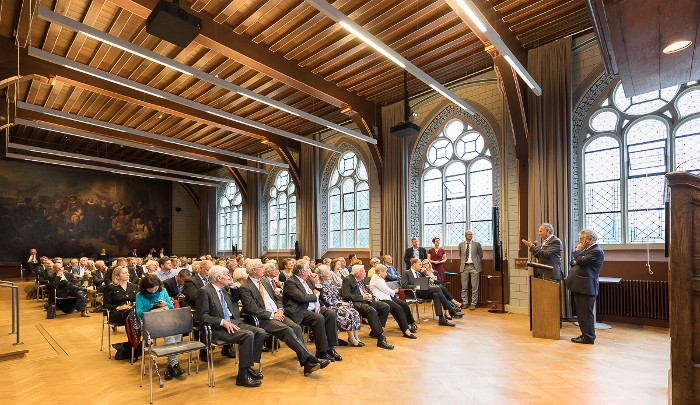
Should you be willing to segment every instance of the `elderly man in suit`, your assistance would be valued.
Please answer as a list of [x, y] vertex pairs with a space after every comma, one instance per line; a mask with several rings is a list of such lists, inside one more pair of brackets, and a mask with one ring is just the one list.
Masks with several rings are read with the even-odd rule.
[[388, 304], [377, 300], [370, 291], [370, 287], [364, 284], [365, 272], [364, 265], [357, 264], [352, 267], [351, 274], [343, 278], [341, 293], [342, 299], [347, 302], [352, 302], [354, 308], [359, 312], [361, 316], [366, 318], [370, 326], [370, 332], [369, 336], [377, 339], [377, 346], [384, 349], [391, 350], [395, 347], [388, 343], [384, 334], [384, 330], [391, 307]]
[[[433, 302], [435, 314], [439, 316], [439, 325], [454, 327], [454, 323], [449, 322], [445, 315], [445, 309], [452, 316], [456, 316], [456, 312], [451, 306], [439, 287], [433, 286], [426, 290], [415, 290], [416, 298], [423, 299], [429, 299]], [[416, 279], [424, 276], [421, 272], [421, 260], [413, 258], [410, 263], [410, 268], [404, 272], [402, 276], [401, 287], [404, 289], [414, 289], [416, 284]]]
[[249, 259], [246, 263], [246, 271], [249, 276], [243, 283], [239, 290], [244, 313], [257, 317], [260, 327], [282, 341], [295, 352], [300, 363], [304, 368], [304, 375], [308, 376], [313, 372], [326, 367], [331, 361], [324, 359], [320, 360], [313, 356], [304, 343], [302, 330], [300, 326], [284, 315], [281, 299], [275, 295], [274, 290], [264, 273], [264, 267], [260, 259]]
[[579, 325], [582, 334], [570, 340], [575, 343], [594, 344], [595, 338], [595, 323], [594, 306], [599, 290], [599, 277], [604, 259], [604, 252], [597, 243], [597, 236], [595, 232], [587, 228], [579, 232], [579, 243], [572, 255], [571, 266], [566, 281], [566, 286], [572, 293], [572, 297], [576, 307]]
[[[462, 290], [462, 308], [467, 308], [467, 303], [471, 302], [469, 310], [475, 310], [478, 298], [479, 290], [479, 278], [482, 271], [482, 263], [483, 253], [482, 248], [479, 242], [473, 241], [473, 233], [470, 229], [465, 232], [465, 241], [459, 244], [458, 250], [460, 258], [460, 267]], [[471, 301], [469, 296], [468, 283], [471, 280]]]
[[233, 302], [229, 294], [224, 291], [225, 287], [232, 285], [233, 281], [227, 269], [222, 266], [214, 266], [209, 270], [208, 277], [209, 283], [200, 290], [196, 299], [197, 314], [203, 328], [206, 323], [211, 326], [213, 342], [222, 341], [239, 344], [240, 352], [239, 369], [236, 381], [236, 385], [247, 387], [259, 387], [263, 378], [262, 374], [252, 369], [253, 364], [260, 362], [265, 333], [263, 329], [248, 325], [242, 322], [238, 307]]
[[412, 246], [407, 249], [406, 250], [404, 255], [405, 269], [409, 269], [411, 266], [411, 260], [414, 258], [418, 259], [421, 261], [427, 259], [427, 252], [425, 248], [418, 246], [418, 240], [415, 236], [411, 240]]
[[284, 315], [297, 324], [309, 326], [314, 334], [317, 358], [333, 361], [342, 361], [342, 357], [335, 351], [335, 347], [338, 343], [337, 332], [337, 324], [335, 311], [326, 308], [321, 305], [318, 298], [320, 294], [315, 285], [319, 284], [318, 275], [310, 273], [309, 262], [303, 260], [296, 261], [292, 270], [292, 276], [285, 281], [283, 292]]
[[554, 235], [554, 229], [552, 225], [548, 223], [544, 223], [538, 228], [538, 233], [542, 241], [541, 246], [537, 246], [537, 242], [533, 242], [523, 239], [522, 243], [527, 246], [532, 254], [538, 261], [538, 263], [553, 267], [553, 270], [536, 270], [535, 276], [546, 279], [560, 280], [562, 278], [561, 261], [562, 249], [563, 251], [561, 240]]
[[39, 257], [35, 248], [31, 248], [28, 255], [23, 258], [22, 263], [23, 267], [28, 270], [31, 275], [31, 272], [35, 272], [40, 263]]

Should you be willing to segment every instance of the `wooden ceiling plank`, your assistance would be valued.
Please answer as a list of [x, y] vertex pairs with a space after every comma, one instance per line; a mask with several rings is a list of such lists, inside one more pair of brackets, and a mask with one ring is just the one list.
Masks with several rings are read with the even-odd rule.
[[249, 26], [253, 25], [262, 15], [273, 10], [277, 2], [273, 1], [257, 0], [249, 0], [245, 2], [245, 10], [242, 6], [226, 17], [221, 21], [214, 20], [221, 23], [225, 22], [232, 27], [234, 32], [238, 34], [243, 34]]
[[549, 12], [563, 3], [572, 1], [582, 6], [586, 5], [580, 0], [539, 0], [522, 6], [507, 13], [500, 10], [496, 7], [493, 8], [502, 13], [504, 22], [511, 25], [515, 24], [520, 20], [536, 18], [543, 20], [549, 18]]
[[57, 82], [51, 87], [51, 89], [50, 93], [44, 104], [45, 107], [49, 108], [53, 108], [53, 106], [61, 91], [63, 87], [63, 83]]
[[[585, 4], [583, 4], [577, 0], [570, 0], [556, 7], [548, 9], [546, 12], [546, 20], [551, 20], [563, 15], [569, 17], [574, 11], [581, 10], [586, 10]], [[518, 32], [528, 28], [535, 27], [535, 29], [539, 29], [544, 19], [544, 15], [535, 15], [530, 18], [524, 19], [511, 25], [511, 30]]]
[[532, 0], [508, 0], [498, 4], [493, 8], [502, 13], [506, 13], [518, 7], [523, 5], [527, 6]]
[[31, 80], [30, 83], [29, 91], [25, 100], [27, 103], [34, 104], [36, 103], [36, 99], [39, 91], [40, 84], [39, 82], [35, 80]]
[[[89, 66], [105, 70], [108, 67], [102, 67], [106, 56], [110, 51], [118, 53], [122, 51], [103, 42], [99, 42], [97, 49], [93, 54], [88, 64]], [[123, 31], [132, 15], [131, 13], [122, 9], [118, 11], [112, 23], [107, 31], [110, 35], [119, 36]]]
[[191, 6], [192, 9], [198, 12], [202, 11], [212, 0], [193, 0], [195, 1], [187, 0], [192, 3]]
[[264, 42], [269, 45], [285, 35], [296, 26], [303, 24], [309, 20], [313, 15], [315, 10], [313, 7], [309, 7], [305, 1], [299, 0], [296, 4], [293, 9], [285, 12], [272, 24], [259, 33], [253, 38], [253, 42], [258, 43]]
[[[104, 6], [105, 0], [92, 0], [88, 6], [85, 16], [82, 21], [82, 23], [92, 27], [102, 11]], [[65, 57], [68, 59], [75, 60], [84, 44], [85, 41], [88, 37], [80, 33], [77, 33]]]
[[[240, 36], [232, 36], [228, 30], [216, 23], [204, 14], [198, 16], [203, 19], [203, 27], [202, 32], [195, 40], [200, 44], [220, 53], [225, 57], [236, 60], [243, 64], [263, 73], [290, 86], [298, 89], [312, 96], [323, 100], [330, 104], [340, 108], [348, 105], [373, 122], [374, 116], [374, 105], [366, 100], [329, 83], [324, 83], [309, 71], [298, 66], [294, 63], [286, 60], [283, 56], [273, 53], [264, 45], [255, 43]], [[149, 14], [149, 8], [140, 3], [146, 4], [146, 0], [108, 0], [118, 6], [140, 14], [143, 19]], [[180, 6], [186, 11], [191, 10], [185, 3]]]

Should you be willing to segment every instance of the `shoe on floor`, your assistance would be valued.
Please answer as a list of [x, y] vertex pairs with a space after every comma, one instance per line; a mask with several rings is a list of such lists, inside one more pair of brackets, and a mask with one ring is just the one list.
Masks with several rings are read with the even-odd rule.
[[442, 326], [449, 326], [454, 327], [455, 325], [455, 324], [450, 322], [444, 317], [440, 317], [439, 320], [438, 324]]
[[580, 335], [580, 336], [572, 338], [571, 341], [575, 343], [586, 344], [594, 344], [594, 340], [588, 338], [583, 336], [584, 335]]
[[390, 344], [385, 340], [387, 339], [380, 339], [382, 340], [378, 340], [377, 345], [378, 347], [389, 350], [393, 350], [394, 348], [394, 346]]
[[81, 313], [81, 317], [90, 317], [90, 314], [86, 311], [82, 311]]
[[471, 305], [469, 308], [469, 310], [473, 310], [472, 311], [476, 309], [476, 306], [475, 305]]
[[165, 376], [165, 380], [167, 380], [168, 381], [173, 379], [175, 375], [175, 371], [173, 369], [169, 364], [166, 369]]
[[172, 368], [175, 374], [175, 376], [179, 376], [178, 377], [184, 374], [185, 374], [186, 371], [177, 363], [178, 364], [175, 364]]
[[[321, 369], [321, 364], [319, 363], [312, 363], [314, 362], [307, 361], [305, 365], [304, 366], [304, 371], [303, 369], [304, 376], [308, 376], [312, 373]], [[323, 360], [325, 361], [329, 363], [331, 363], [327, 360]]]
[[253, 379], [248, 374], [248, 368], [241, 368], [236, 378], [236, 385], [246, 387], [257, 387], [261, 386], [262, 382], [258, 380]]
[[252, 379], [257, 380], [262, 380], [263, 378], [263, 374], [260, 372], [254, 370], [253, 368], [249, 367], [248, 368], [248, 374]]
[[406, 338], [413, 339], [417, 339], [417, 336], [412, 333], [408, 335], [403, 334], [405, 335], [402, 335]]

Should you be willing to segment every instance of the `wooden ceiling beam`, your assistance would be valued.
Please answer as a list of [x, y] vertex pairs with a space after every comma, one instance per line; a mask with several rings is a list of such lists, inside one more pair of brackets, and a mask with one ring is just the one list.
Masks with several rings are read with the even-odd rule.
[[[53, 77], [57, 80], [69, 85], [76, 87], [62, 110], [69, 112], [74, 112], [76, 102], [80, 102], [83, 97], [82, 92], [85, 90], [165, 113], [178, 116], [203, 124], [224, 129], [257, 139], [274, 142], [278, 145], [293, 145], [298, 148], [298, 142], [294, 140], [272, 133], [242, 124], [230, 121], [224, 118], [205, 113], [196, 109], [185, 106], [118, 85], [102, 79], [91, 76], [28, 56], [26, 49], [20, 49], [21, 73], [28, 74], [36, 74], [47, 77]], [[12, 52], [13, 45], [6, 38], [0, 38], [0, 54], [7, 55], [0, 63], [0, 80], [16, 74], [16, 49]]]
[[[267, 45], [255, 43], [245, 36], [233, 33], [230, 27], [219, 24], [207, 13], [194, 11], [184, 2], [180, 2], [181, 9], [196, 15], [202, 19], [202, 33], [194, 40], [199, 44], [247, 66], [272, 78], [332, 105], [338, 108], [344, 108], [348, 106], [364, 116], [373, 117], [373, 104], [367, 100], [324, 80], [307, 69], [299, 66], [293, 61], [285, 59], [283, 55], [271, 52]], [[108, 0], [116, 5], [144, 19], [148, 17], [155, 3], [151, 0]]]

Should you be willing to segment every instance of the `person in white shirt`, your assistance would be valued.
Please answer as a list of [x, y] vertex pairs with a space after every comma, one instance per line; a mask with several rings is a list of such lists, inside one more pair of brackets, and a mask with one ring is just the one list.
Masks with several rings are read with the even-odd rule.
[[418, 338], [413, 333], [417, 331], [417, 327], [410, 308], [407, 303], [396, 296], [400, 288], [391, 289], [387, 284], [385, 280], [387, 273], [387, 267], [379, 263], [375, 268], [375, 273], [372, 277], [369, 284], [370, 290], [375, 297], [389, 306], [392, 315], [399, 325], [400, 329], [406, 338], [414, 339]]

